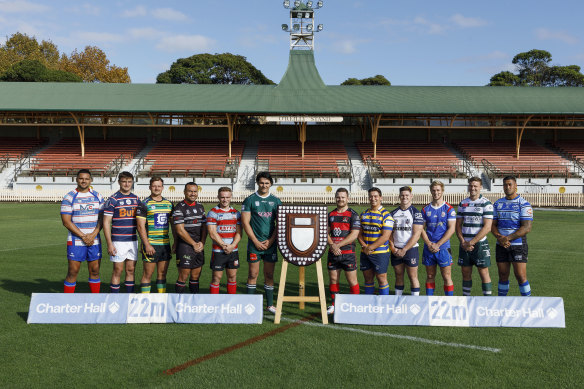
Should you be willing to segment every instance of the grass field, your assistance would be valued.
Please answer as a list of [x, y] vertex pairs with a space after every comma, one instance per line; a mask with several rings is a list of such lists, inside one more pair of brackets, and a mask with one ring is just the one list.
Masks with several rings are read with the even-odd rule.
[[[533, 230], [528, 239], [530, 244], [528, 275], [534, 296], [563, 296], [566, 313], [566, 329], [408, 327], [387, 327], [335, 325], [323, 326], [315, 319], [190, 367], [174, 375], [165, 375], [163, 371], [285, 326], [290, 322], [318, 312], [317, 304], [307, 304], [305, 311], [299, 311], [297, 304], [285, 303], [282, 325], [274, 325], [268, 312], [262, 325], [139, 324], [133, 325], [28, 325], [26, 321], [31, 292], [62, 292], [66, 269], [65, 248], [66, 230], [61, 226], [58, 204], [0, 204], [0, 387], [52, 388], [57, 387], [299, 387], [486, 387], [583, 387], [584, 307], [578, 285], [582, 285], [584, 212], [536, 211]], [[102, 291], [108, 292], [112, 266], [105, 254], [102, 263]], [[317, 294], [315, 268], [307, 269], [307, 294]], [[248, 265], [244, 261], [238, 275], [238, 293], [244, 292]], [[78, 282], [78, 292], [88, 292], [86, 267], [82, 267]], [[207, 293], [211, 272], [206, 263], [201, 280], [202, 293]], [[454, 265], [455, 295], [462, 295], [460, 269]], [[295, 292], [291, 282], [297, 280], [297, 268], [293, 266], [288, 278], [287, 295]], [[171, 262], [168, 278], [170, 293], [178, 273]], [[475, 270], [473, 295], [480, 295], [480, 280]], [[496, 268], [494, 264], [490, 269], [495, 291], [497, 281]], [[510, 295], [519, 295], [516, 283], [512, 281]], [[420, 280], [423, 286], [425, 271], [420, 267]], [[456, 238], [453, 238], [453, 255], [457, 254]], [[437, 282], [437, 293], [442, 294], [442, 282]], [[341, 292], [348, 292], [343, 278]], [[394, 287], [394, 277], [390, 276], [390, 289]], [[139, 263], [136, 274], [141, 275], [142, 267]], [[225, 278], [220, 293], [225, 293]], [[240, 247], [245, 248], [245, 236]]]

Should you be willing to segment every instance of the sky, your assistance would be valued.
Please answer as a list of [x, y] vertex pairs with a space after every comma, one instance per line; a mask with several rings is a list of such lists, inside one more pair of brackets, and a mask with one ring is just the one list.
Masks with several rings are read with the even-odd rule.
[[[548, 50], [552, 55], [552, 64], [584, 66], [584, 1], [498, 0], [483, 1], [433, 0], [324, 0], [324, 7], [316, 11], [315, 23], [324, 25], [323, 31], [317, 33], [315, 39], [315, 60], [321, 76], [327, 85], [338, 85], [349, 77], [362, 78], [382, 74], [394, 85], [486, 85], [492, 75], [505, 70], [514, 71], [512, 60], [516, 54], [534, 49]], [[231, 53], [243, 56], [277, 84], [285, 72], [288, 61], [289, 35], [281, 30], [281, 24], [289, 22], [289, 10], [284, 8], [281, 0], [239, 0], [131, 1], [35, 0], [29, 1], [0, 0], [0, 45], [13, 34], [19, 32], [55, 43], [61, 52], [82, 51], [86, 45], [98, 46], [105, 52], [113, 65], [127, 67], [133, 83], [155, 83], [158, 74], [167, 70], [175, 60], [202, 53]]]

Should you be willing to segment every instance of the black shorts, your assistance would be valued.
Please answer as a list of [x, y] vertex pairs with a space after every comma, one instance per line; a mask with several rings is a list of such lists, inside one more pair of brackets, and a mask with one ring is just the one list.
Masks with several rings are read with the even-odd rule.
[[327, 265], [328, 270], [337, 270], [352, 271], [357, 270], [357, 264], [356, 257], [355, 253], [343, 254], [336, 256], [329, 252], [328, 256]]
[[239, 251], [235, 251], [228, 254], [221, 252], [212, 252], [210, 267], [213, 271], [223, 271], [225, 268], [230, 269], [237, 269], [240, 267], [239, 260]]
[[405, 257], [398, 257], [392, 254], [390, 258], [392, 266], [397, 266], [403, 264], [409, 267], [418, 267], [419, 259], [419, 252], [418, 247], [413, 247], [406, 251]]
[[187, 269], [193, 269], [198, 268], [203, 266], [204, 262], [204, 251], [198, 253], [194, 251], [193, 247], [189, 245], [178, 243], [177, 248], [176, 261], [177, 267]]
[[526, 242], [521, 245], [511, 245], [509, 248], [505, 248], [497, 244], [496, 247], [496, 262], [524, 263], [527, 263], [528, 259], [528, 247]]
[[156, 263], [170, 260], [172, 255], [171, 253], [171, 249], [170, 245], [152, 245], [155, 250], [155, 254], [151, 257], [146, 254], [144, 249], [142, 246], [142, 258], [145, 263]]

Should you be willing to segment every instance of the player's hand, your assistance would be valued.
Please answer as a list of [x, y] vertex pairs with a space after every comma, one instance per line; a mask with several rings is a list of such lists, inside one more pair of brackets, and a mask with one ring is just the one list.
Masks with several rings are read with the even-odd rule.
[[115, 247], [115, 246], [112, 245], [111, 248], [108, 244], [108, 253], [110, 256], [114, 256], [117, 255], [117, 251]]
[[263, 251], [267, 250], [270, 247], [269, 242], [270, 244], [269, 240], [266, 240], [262, 241], [257, 243], [259, 244], [256, 244], [256, 248], [259, 250]]
[[336, 256], [340, 256], [342, 253], [338, 244], [331, 244], [330, 247], [330, 251]]
[[204, 248], [204, 246], [202, 242], [195, 242], [193, 246], [194, 251], [198, 253], [202, 252]]
[[153, 246], [149, 243], [145, 243], [144, 245], [144, 249], [147, 255], [151, 257], [151, 256], [155, 255], [155, 251], [156, 252]]
[[404, 249], [403, 248], [401, 249], [397, 249], [394, 254], [394, 256], [399, 257], [397, 258], [401, 258], [405, 256], [405, 254], [406, 254]]
[[500, 236], [497, 240], [500, 245], [505, 248], [507, 248], [510, 246], [510, 242], [507, 236]]
[[82, 239], [85, 245], [87, 246], [91, 246], [93, 245], [95, 236], [92, 234], [85, 234]]
[[464, 243], [463, 241], [462, 247], [465, 251], [469, 252], [474, 250], [474, 245], [473, 245], [469, 242], [465, 241]]
[[222, 247], [225, 254], [229, 254], [234, 251], [232, 250], [234, 249], [233, 245], [231, 245], [223, 244]]
[[432, 253], [436, 253], [440, 251], [440, 246], [436, 243], [431, 243], [429, 248]]

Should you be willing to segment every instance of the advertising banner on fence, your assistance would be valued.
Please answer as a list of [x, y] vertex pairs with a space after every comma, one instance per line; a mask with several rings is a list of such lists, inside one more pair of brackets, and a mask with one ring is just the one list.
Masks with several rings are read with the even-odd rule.
[[462, 327], [554, 327], [565, 328], [565, 317], [563, 299], [558, 297], [500, 297], [492, 296], [488, 297], [438, 296], [382, 296], [337, 294], [335, 301], [335, 308], [334, 319], [335, 323], [375, 325], [455, 326]]
[[63, 323], [82, 324], [167, 323], [227, 323], [260, 324], [263, 319], [263, 296], [259, 295], [161, 294], [94, 294], [32, 293], [27, 323]]

